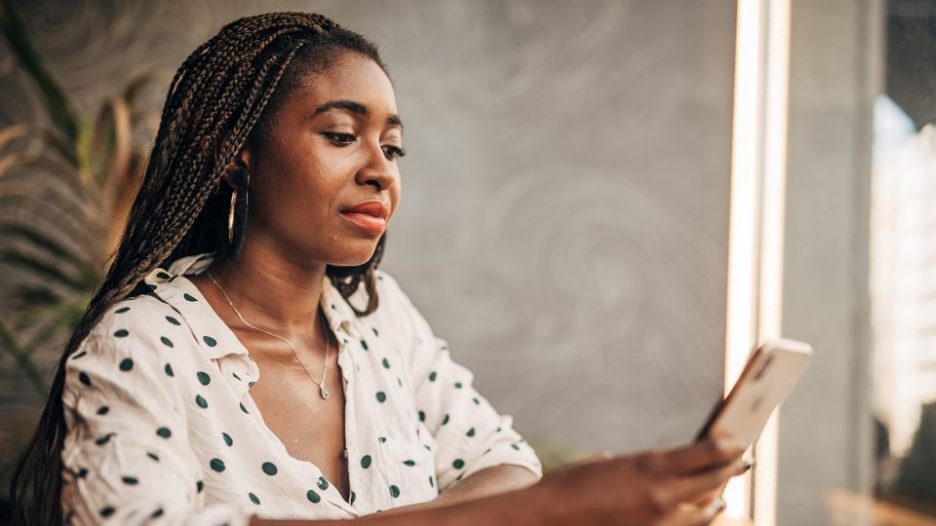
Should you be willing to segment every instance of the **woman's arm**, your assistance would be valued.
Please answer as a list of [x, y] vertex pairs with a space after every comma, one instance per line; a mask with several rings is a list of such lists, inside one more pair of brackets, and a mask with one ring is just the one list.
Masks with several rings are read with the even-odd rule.
[[[388, 312], [394, 313], [396, 330], [406, 344], [402, 346], [401, 354], [411, 379], [415, 408], [424, 431], [432, 434], [437, 486], [443, 502], [456, 501], [534, 484], [542, 475], [542, 468], [534, 450], [513, 428], [512, 416], [500, 414], [474, 387], [472, 371], [453, 360], [446, 341], [435, 336], [428, 323], [390, 275], [380, 272], [380, 297]], [[454, 488], [492, 468], [496, 468], [461, 489]], [[532, 479], [522, 474], [516, 483], [511, 480], [518, 469], [524, 470]]]
[[62, 452], [64, 481], [60, 498], [66, 523], [78, 525], [105, 523], [127, 525], [148, 523], [157, 519], [163, 524], [246, 524], [249, 514], [230, 504], [217, 503], [205, 505], [202, 470], [189, 442], [180, 379], [187, 371], [180, 353], [171, 352], [173, 338], [178, 343], [186, 334], [167, 321], [165, 330], [152, 320], [164, 320], [164, 309], [158, 301], [143, 295], [108, 311], [65, 364], [66, 379], [62, 396], [67, 432]]
[[[741, 444], [707, 441], [667, 451], [652, 451], [636, 455], [585, 461], [554, 470], [533, 486], [497, 494], [434, 507], [401, 509], [396, 512], [381, 512], [351, 521], [355, 524], [375, 526], [414, 526], [429, 525], [454, 526], [482, 524], [486, 526], [558, 525], [573, 524], [584, 526], [653, 524], [657, 526], [702, 526], [710, 523], [721, 508], [703, 509], [692, 504], [706, 494], [718, 488], [731, 477], [744, 473], [751, 465], [737, 461], [745, 449]], [[344, 526], [349, 521], [281, 521], [252, 518], [249, 526]]]
[[526, 468], [513, 465], [497, 465], [479, 471], [464, 479], [449, 489], [441, 493], [439, 497], [431, 501], [394, 508], [381, 513], [389, 514], [433, 508], [481, 498], [525, 488], [533, 485], [538, 481], [538, 477]]
[[[558, 517], [552, 519], [550, 510], [556, 509], [545, 505], [548, 501], [544, 486], [535, 485], [529, 487], [506, 492], [442, 504], [432, 500], [435, 505], [426, 507], [422, 504], [402, 507], [365, 516], [351, 521], [343, 520], [310, 521], [302, 520], [269, 520], [253, 517], [248, 526], [345, 526], [350, 523], [371, 526], [476, 526], [480, 524], [493, 525], [508, 524], [512, 526], [564, 524]], [[531, 509], [540, 510], [536, 513], [531, 513]]]

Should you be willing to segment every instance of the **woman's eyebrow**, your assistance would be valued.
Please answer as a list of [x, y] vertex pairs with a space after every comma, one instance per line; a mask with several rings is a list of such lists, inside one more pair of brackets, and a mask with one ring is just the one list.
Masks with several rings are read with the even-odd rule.
[[[338, 109], [345, 110], [358, 115], [365, 117], [369, 115], [369, 111], [367, 106], [361, 103], [355, 101], [343, 99], [326, 102], [316, 108], [312, 115], [314, 117], [325, 112]], [[392, 114], [387, 117], [386, 124], [389, 126], [399, 126], [402, 130], [404, 126], [401, 119], [398, 114]]]

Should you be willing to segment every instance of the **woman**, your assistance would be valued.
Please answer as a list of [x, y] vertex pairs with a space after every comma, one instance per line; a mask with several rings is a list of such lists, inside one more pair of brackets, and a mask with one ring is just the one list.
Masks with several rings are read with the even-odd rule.
[[388, 224], [399, 206], [403, 124], [398, 114], [392, 85], [374, 44], [318, 14], [274, 13], [236, 20], [187, 58], [172, 81], [143, 184], [110, 269], [65, 350], [34, 440], [18, 467], [12, 489], [17, 519], [25, 524], [94, 523], [259, 524], [354, 518], [375, 524], [506, 523], [696, 524], [708, 522], [718, 508], [703, 509], [723, 482], [749, 467], [737, 462], [742, 449], [732, 444], [708, 442], [671, 451], [591, 460], [543, 475], [535, 453], [471, 385], [472, 373], [457, 364], [390, 275], [378, 270]]

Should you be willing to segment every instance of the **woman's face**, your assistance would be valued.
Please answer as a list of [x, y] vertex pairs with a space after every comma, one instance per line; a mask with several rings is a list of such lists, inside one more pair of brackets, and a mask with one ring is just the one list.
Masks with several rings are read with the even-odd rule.
[[[374, 252], [379, 239], [397, 208], [401, 194], [397, 149], [402, 148], [402, 125], [397, 113], [394, 91], [388, 77], [374, 61], [357, 53], [344, 52], [325, 70], [300, 81], [300, 85], [287, 96], [273, 114], [265, 144], [256, 151], [245, 151], [243, 157], [250, 175], [248, 219], [245, 248], [261, 244], [292, 259], [343, 266], [355, 266], [367, 262]], [[364, 204], [357, 214], [347, 211]]]

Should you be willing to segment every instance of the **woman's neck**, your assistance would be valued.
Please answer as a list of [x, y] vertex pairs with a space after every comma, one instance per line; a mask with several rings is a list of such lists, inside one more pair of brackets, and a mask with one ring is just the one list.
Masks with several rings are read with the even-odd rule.
[[[326, 265], [316, 262], [300, 265], [272, 251], [245, 246], [237, 260], [216, 259], [208, 270], [226, 294], [236, 310], [252, 325], [273, 332], [289, 339], [303, 339], [318, 336], [321, 329], [316, 317], [323, 291]], [[192, 279], [203, 293], [207, 287], [216, 287], [205, 273]], [[219, 294], [226, 306], [227, 301]]]

